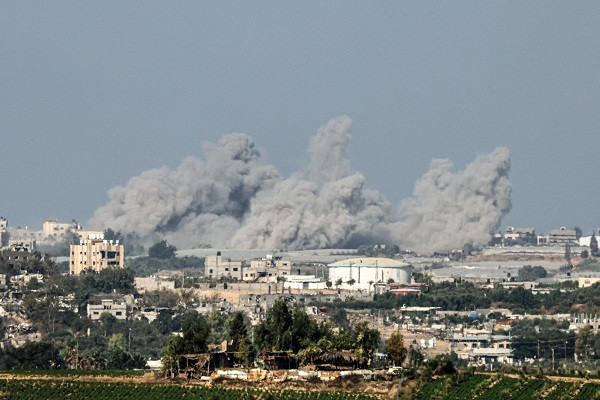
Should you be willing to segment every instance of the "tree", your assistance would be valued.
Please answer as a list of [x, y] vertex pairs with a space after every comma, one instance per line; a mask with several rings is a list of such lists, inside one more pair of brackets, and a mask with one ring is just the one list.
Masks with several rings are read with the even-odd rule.
[[104, 232], [104, 239], [106, 240], [110, 240], [123, 242], [123, 236], [119, 231], [115, 231], [110, 228], [107, 228]]
[[331, 288], [333, 284], [332, 283], [330, 280], [327, 280], [326, 282], [326, 286], [329, 290]]
[[587, 250], [583, 250], [581, 253], [581, 257], [584, 258], [588, 258], [589, 254]]
[[292, 323], [292, 314], [284, 300], [279, 298], [267, 312], [265, 317], [257, 326], [255, 330], [255, 341], [259, 349], [266, 350], [285, 350], [287, 346], [286, 340], [289, 339], [286, 334]]
[[171, 337], [168, 342], [163, 352], [163, 355], [161, 359], [162, 365], [162, 371], [165, 376], [169, 376], [173, 377], [177, 368], [177, 363], [179, 355], [184, 353], [183, 348], [183, 341], [181, 337]]
[[174, 245], [170, 245], [165, 239], [156, 243], [149, 248], [148, 253], [149, 257], [159, 259], [170, 259], [176, 257], [175, 253], [177, 249]]
[[13, 369], [49, 369], [56, 366], [61, 361], [58, 359], [57, 350], [53, 344], [45, 342], [26, 342], [23, 346], [16, 348], [8, 348], [0, 359], [0, 368], [4, 370]]
[[423, 354], [416, 349], [411, 347], [409, 353], [409, 366], [414, 369], [418, 368], [422, 363], [424, 359], [424, 358]]
[[362, 322], [356, 325], [355, 336], [356, 350], [363, 365], [370, 366], [373, 354], [380, 342], [380, 334], [378, 330], [369, 328], [367, 322]]
[[547, 271], [541, 266], [536, 266], [526, 265], [518, 270], [518, 277], [520, 281], [534, 281], [538, 279], [547, 277]]
[[344, 281], [340, 278], [338, 279], [337, 279], [335, 283], [336, 287], [339, 287], [343, 282]]
[[346, 283], [351, 286], [355, 284], [357, 282], [353, 279], [351, 279], [346, 282]]
[[348, 321], [347, 314], [346, 310], [342, 308], [337, 308], [333, 313], [331, 317], [331, 321], [336, 325], [339, 326], [346, 326], [348, 325]]
[[590, 251], [592, 256], [597, 256], [598, 254], [598, 242], [596, 237], [595, 234], [592, 234], [590, 241]]
[[386, 354], [388, 359], [394, 363], [394, 365], [401, 366], [405, 359], [407, 354], [407, 350], [404, 346], [403, 340], [403, 336], [399, 330], [396, 330], [390, 337], [386, 345]]
[[111, 350], [115, 351], [117, 350], [124, 351], [127, 349], [127, 345], [125, 337], [123, 333], [116, 333], [111, 335], [108, 342], [108, 348]]
[[173, 318], [174, 312], [169, 309], [164, 309], [159, 311], [157, 316], [155, 320], [150, 324], [154, 325], [159, 332], [164, 335], [176, 330], [176, 326], [175, 322]]
[[233, 346], [235, 349], [239, 349], [241, 345], [241, 342], [246, 342], [247, 338], [247, 327], [245, 322], [244, 313], [240, 311], [235, 313], [233, 317], [229, 322], [228, 326], [229, 336], [233, 342]]
[[183, 339], [182, 348], [185, 353], [205, 353], [207, 350], [207, 341], [210, 334], [211, 328], [204, 317], [199, 314], [191, 314], [186, 317], [182, 323]]
[[591, 325], [586, 325], [578, 331], [576, 338], [575, 345], [575, 353], [579, 356], [584, 356], [586, 359], [589, 358], [589, 355], [593, 341], [592, 342], [593, 337], [593, 333], [591, 331]]

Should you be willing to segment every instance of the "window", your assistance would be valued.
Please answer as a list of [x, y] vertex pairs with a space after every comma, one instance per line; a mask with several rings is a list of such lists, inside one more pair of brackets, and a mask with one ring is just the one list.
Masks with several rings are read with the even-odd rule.
[[116, 311], [116, 315], [119, 316], [123, 315], [122, 314], [122, 312], [120, 311]]
[[238, 270], [238, 268], [232, 268], [234, 269], [232, 270], [237, 272]]

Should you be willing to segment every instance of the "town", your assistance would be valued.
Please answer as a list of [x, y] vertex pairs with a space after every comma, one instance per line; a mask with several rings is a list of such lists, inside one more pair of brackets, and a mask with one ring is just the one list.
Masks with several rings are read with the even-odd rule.
[[[362, 246], [358, 248], [279, 252], [202, 249], [179, 251], [163, 239], [146, 249], [127, 243], [117, 231], [85, 231], [78, 222], [61, 223], [51, 218], [43, 222], [41, 231], [12, 227], [1, 218], [0, 313], [2, 320], [2, 369], [24, 368], [112, 369], [147, 368], [166, 371], [170, 376], [199, 379], [217, 374], [242, 379], [238, 372], [247, 368], [263, 368], [268, 371], [295, 370], [326, 380], [334, 373], [371, 374], [377, 369], [395, 373], [394, 365], [418, 364], [437, 359], [451, 359], [455, 366], [474, 366], [489, 371], [523, 367], [568, 371], [594, 371], [599, 355], [594, 349], [600, 341], [599, 327], [600, 277], [596, 233], [584, 236], [579, 228], [560, 228], [538, 236], [533, 228], [509, 228], [494, 236], [489, 246], [478, 249], [468, 246], [449, 253], [419, 254], [390, 245]], [[403, 339], [404, 355], [398, 359], [390, 358], [389, 342], [399, 333]]]

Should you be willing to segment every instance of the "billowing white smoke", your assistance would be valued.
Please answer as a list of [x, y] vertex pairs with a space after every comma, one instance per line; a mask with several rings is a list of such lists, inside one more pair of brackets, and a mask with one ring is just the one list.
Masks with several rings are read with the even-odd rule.
[[511, 187], [507, 177], [510, 164], [507, 149], [497, 149], [493, 153], [478, 158], [462, 172], [454, 174], [450, 171], [452, 164], [446, 160], [433, 160], [430, 169], [416, 185], [413, 196], [401, 203], [397, 217], [393, 217], [392, 207], [381, 193], [364, 188], [364, 175], [352, 170], [345, 153], [350, 138], [351, 120], [344, 116], [332, 120], [317, 131], [310, 144], [308, 166], [285, 180], [274, 167], [265, 163], [250, 137], [242, 134], [227, 134], [216, 144], [204, 144], [205, 161], [189, 157], [175, 170], [164, 168], [148, 170], [130, 180], [125, 187], [115, 187], [108, 192], [109, 203], [98, 209], [90, 222], [95, 227], [112, 229], [135, 234], [148, 243], [164, 238], [181, 248], [202, 246], [260, 249], [302, 249], [353, 246], [363, 243], [393, 242], [418, 251], [432, 251], [458, 248], [467, 243], [478, 245], [488, 242], [504, 215], [509, 211]]

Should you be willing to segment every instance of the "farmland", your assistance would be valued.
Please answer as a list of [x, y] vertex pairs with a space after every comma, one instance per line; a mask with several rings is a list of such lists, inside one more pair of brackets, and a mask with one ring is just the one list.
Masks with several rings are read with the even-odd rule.
[[96, 399], [94, 400], [157, 399], [240, 400], [367, 400], [372, 400], [376, 398], [366, 395], [346, 392], [277, 390], [269, 391], [253, 389], [232, 389], [219, 386], [190, 386], [169, 384], [138, 383], [81, 381], [62, 379], [48, 379], [44, 380], [26, 379], [7, 379], [0, 381], [0, 399], [57, 400], [68, 398], [73, 400]]
[[502, 399], [519, 400], [541, 398], [549, 400], [600, 400], [600, 384], [583, 381], [564, 382], [547, 379], [525, 378], [518, 379], [513, 377], [485, 375], [473, 375], [457, 383], [451, 378], [439, 378], [427, 383], [413, 396], [411, 400], [493, 400]]

